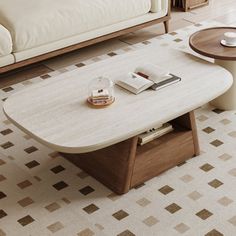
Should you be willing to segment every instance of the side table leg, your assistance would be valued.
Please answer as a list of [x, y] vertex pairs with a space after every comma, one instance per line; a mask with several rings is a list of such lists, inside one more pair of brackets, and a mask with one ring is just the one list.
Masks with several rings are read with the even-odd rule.
[[211, 102], [212, 105], [220, 109], [225, 110], [235, 110], [236, 108], [236, 80], [235, 82], [236, 76], [236, 61], [229, 61], [219, 60], [215, 60], [215, 63], [223, 67], [228, 70], [232, 74], [234, 78], [234, 82], [231, 88], [225, 93], [212, 101]]

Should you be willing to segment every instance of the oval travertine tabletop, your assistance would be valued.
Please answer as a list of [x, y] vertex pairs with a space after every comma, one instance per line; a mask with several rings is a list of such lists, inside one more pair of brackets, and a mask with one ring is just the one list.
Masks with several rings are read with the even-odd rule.
[[[19, 128], [40, 142], [55, 150], [67, 153], [80, 153], [94, 151], [111, 145], [135, 136], [145, 131], [150, 128], [161, 124], [193, 110], [217, 97], [229, 89], [232, 84], [232, 77], [230, 73], [220, 66], [212, 64], [197, 58], [190, 57], [182, 53], [172, 49], [156, 46], [152, 46], [121, 55], [74, 70], [49, 79], [34, 85], [15, 94], [8, 98], [4, 104], [4, 111], [8, 118]], [[86, 105], [87, 93], [87, 87], [90, 81], [97, 76], [104, 75], [114, 78], [118, 76], [134, 70], [139, 64], [151, 63], [160, 65], [172, 73], [182, 77], [182, 81], [167, 87], [158, 91], [148, 90], [138, 95], [134, 95], [115, 86], [116, 103], [104, 109], [93, 109]]]

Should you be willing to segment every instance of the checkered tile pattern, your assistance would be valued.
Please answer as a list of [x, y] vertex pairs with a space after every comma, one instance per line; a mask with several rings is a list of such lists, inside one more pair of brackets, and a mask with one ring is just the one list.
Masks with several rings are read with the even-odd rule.
[[[201, 155], [186, 162], [137, 187], [124, 196], [118, 196], [91, 177], [64, 159], [57, 153], [40, 144], [19, 130], [7, 120], [0, 109], [0, 236], [44, 236], [48, 235], [73, 236], [111, 235], [128, 236], [154, 236], [158, 235], [165, 236], [185, 235], [198, 236], [202, 235], [211, 236], [231, 236], [236, 235], [236, 115], [235, 111], [226, 112], [207, 106], [196, 111], [197, 123], [201, 149]], [[8, 96], [26, 87], [67, 71], [77, 69], [92, 63], [152, 44], [158, 44], [164, 47], [171, 46], [186, 49], [188, 35], [199, 29], [219, 25], [215, 22], [203, 22], [151, 40], [89, 60], [79, 64], [70, 66], [58, 71], [54, 71], [36, 78], [0, 90], [0, 98], [3, 102]]]

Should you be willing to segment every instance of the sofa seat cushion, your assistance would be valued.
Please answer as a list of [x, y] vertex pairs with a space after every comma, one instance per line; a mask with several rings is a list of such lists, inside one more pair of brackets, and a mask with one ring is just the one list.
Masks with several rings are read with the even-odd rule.
[[5, 56], [11, 54], [12, 50], [12, 41], [11, 36], [8, 30], [0, 24], [0, 57]]
[[9, 54], [5, 56], [0, 56], [0, 70], [1, 68], [2, 67], [15, 63], [13, 62], [15, 62], [15, 58], [14, 58], [13, 54]]
[[143, 15], [149, 12], [151, 8], [151, 0], [55, 0], [23, 0], [19, 1], [11, 0], [0, 0], [0, 23], [4, 25], [11, 33], [13, 42], [13, 51], [17, 52], [43, 45], [52, 42], [90, 31], [96, 29]]

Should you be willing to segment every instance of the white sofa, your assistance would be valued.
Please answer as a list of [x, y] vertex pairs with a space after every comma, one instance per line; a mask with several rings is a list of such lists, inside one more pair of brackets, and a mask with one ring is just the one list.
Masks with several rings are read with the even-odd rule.
[[[18, 1], [14, 0], [0, 0], [0, 73], [12, 69], [54, 56], [69, 51], [79, 48], [78, 45], [93, 39], [101, 39], [102, 36], [110, 35], [119, 32], [127, 33], [126, 29], [144, 25], [149, 22], [153, 22], [158, 19], [168, 16], [169, 0], [72, 0], [22, 0]], [[163, 21], [167, 22], [169, 18], [165, 18]], [[85, 47], [90, 44], [84, 44]], [[111, 38], [110, 36], [103, 39]]]

